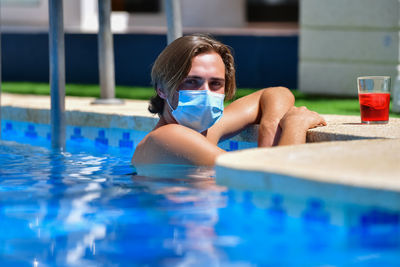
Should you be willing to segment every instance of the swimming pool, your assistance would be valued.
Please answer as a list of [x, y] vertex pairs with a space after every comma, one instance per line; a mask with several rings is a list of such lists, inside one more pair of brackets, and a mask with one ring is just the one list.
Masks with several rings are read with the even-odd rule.
[[[400, 261], [400, 210], [350, 203], [338, 203], [322, 198], [304, 197], [289, 195], [282, 192], [260, 192], [232, 189], [218, 185], [209, 174], [192, 178], [149, 178], [137, 176], [129, 161], [136, 145], [146, 132], [133, 132], [122, 129], [104, 129], [92, 127], [67, 127], [67, 151], [59, 152], [50, 149], [48, 125], [11, 121], [2, 121], [2, 140], [0, 144], [0, 261], [2, 265], [43, 266], [109, 266], [300, 266], [398, 266]], [[227, 149], [239, 149], [252, 145], [239, 143], [228, 140], [222, 146]], [[338, 224], [337, 216], [342, 218]]]

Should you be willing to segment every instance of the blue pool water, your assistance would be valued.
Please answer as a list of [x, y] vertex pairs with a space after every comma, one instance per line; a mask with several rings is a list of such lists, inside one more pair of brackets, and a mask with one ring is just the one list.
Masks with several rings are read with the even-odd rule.
[[[130, 162], [134, 147], [143, 134], [129, 132], [119, 129], [104, 130], [100, 129], [69, 129], [66, 151], [60, 152], [51, 150], [45, 126], [14, 122], [3, 122], [0, 148], [0, 266], [218, 266], [400, 266], [400, 211], [351, 204], [347, 205], [331, 203], [323, 199], [308, 198], [298, 199], [275, 192], [246, 192], [230, 189], [216, 184], [209, 170], [193, 178], [158, 179], [137, 176]], [[94, 138], [86, 138], [82, 133], [87, 133]]]

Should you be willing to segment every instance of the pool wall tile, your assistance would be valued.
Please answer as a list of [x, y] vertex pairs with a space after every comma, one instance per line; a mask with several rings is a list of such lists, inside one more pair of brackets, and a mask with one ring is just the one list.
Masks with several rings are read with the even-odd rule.
[[25, 136], [31, 138], [36, 138], [38, 135], [35, 129], [35, 126], [32, 124], [28, 124], [27, 129], [24, 133]]
[[46, 137], [46, 133], [49, 131], [50, 127], [49, 125], [36, 124], [30, 123], [25, 122], [13, 121], [12, 122], [6, 121], [6, 123], [12, 123], [12, 127], [14, 131], [18, 133], [18, 135], [24, 136], [35, 137]]
[[9, 131], [13, 130], [13, 124], [10, 122], [6, 122], [5, 125], [6, 123], [4, 130]]
[[[97, 138], [97, 133], [89, 133], [84, 129], [88, 128], [119, 129], [140, 132], [131, 136], [134, 145], [138, 144], [143, 138], [145, 134], [154, 128], [158, 121], [158, 116], [133, 116], [114, 114], [104, 114], [89, 112], [69, 110], [65, 112], [67, 127], [67, 139], [69, 139], [73, 132], [68, 132], [68, 127], [82, 127], [82, 136], [89, 139], [94, 140]], [[20, 122], [29, 122], [37, 124], [50, 125], [50, 111], [47, 109], [33, 109], [9, 106], [1, 106], [2, 115], [2, 119], [5, 120]], [[234, 140], [239, 142], [239, 149], [250, 147], [255, 147], [257, 141], [258, 129], [258, 125], [251, 125], [237, 135], [229, 139], [230, 140]], [[119, 146], [119, 141], [120, 137], [119, 136], [115, 142], [115, 146]], [[226, 147], [224, 143], [223, 149], [229, 149], [229, 141]], [[241, 142], [247, 142], [252, 145], [247, 145]], [[48, 135], [43, 133], [42, 137], [46, 137]], [[110, 136], [110, 146], [113, 141]], [[38, 135], [41, 136], [41, 134], [38, 130]]]
[[123, 132], [122, 135], [122, 139], [119, 140], [119, 147], [125, 147], [132, 148], [134, 147], [133, 143], [134, 142], [130, 140], [130, 133], [128, 132]]
[[400, 219], [399, 213], [389, 212], [384, 212], [380, 210], [374, 209], [372, 209], [372, 210], [360, 215], [360, 225], [363, 227], [373, 225], [391, 225], [395, 227], [399, 226], [400, 222], [399, 217]]
[[[147, 135], [148, 131], [142, 131], [133, 129], [115, 128], [107, 128], [87, 126], [66, 125], [66, 141], [84, 142], [89, 141], [101, 144], [106, 144], [113, 147], [128, 148], [134, 149], [136, 145], [140, 143], [143, 138]], [[36, 136], [44, 139], [50, 142], [51, 138], [51, 128], [49, 124], [34, 123], [30, 122], [4, 119], [1, 122], [2, 138], [8, 140], [12, 140], [18, 137], [23, 138], [26, 134], [32, 137]], [[226, 140], [218, 144], [219, 147], [227, 151], [241, 149], [257, 147], [257, 143], [253, 142], [239, 141], [237, 135], [235, 138]], [[144, 120], [135, 120], [140, 121], [144, 124]], [[100, 136], [98, 131], [102, 132]]]
[[70, 135], [70, 139], [76, 141], [83, 141], [84, 139], [84, 137], [82, 135], [82, 128], [80, 127], [74, 127], [73, 129], [73, 133], [74, 134]]
[[229, 141], [229, 151], [233, 151], [238, 150], [239, 146], [239, 145], [238, 141], [232, 140], [233, 141]]
[[318, 223], [325, 223], [325, 224], [329, 223], [330, 217], [328, 212], [326, 212], [323, 201], [319, 199], [318, 199], [313, 198], [308, 200], [306, 209], [304, 211], [302, 215], [303, 219], [309, 221], [310, 221]]
[[222, 148], [220, 149], [228, 150], [229, 148], [229, 140], [225, 140], [223, 141], [218, 143], [218, 147]]
[[95, 140], [95, 143], [98, 144], [104, 145], [108, 146], [109, 145], [108, 140], [109, 142], [108, 138], [106, 138], [105, 130], [101, 129], [102, 130], [98, 130], [98, 135]]
[[300, 218], [306, 215], [318, 215], [320, 219], [329, 220], [329, 225], [340, 225], [353, 226], [358, 224], [361, 214], [362, 206], [366, 211], [369, 207], [374, 206], [380, 209], [395, 210], [399, 210], [400, 196], [397, 192], [385, 191], [377, 189], [350, 187], [342, 185], [326, 183], [320, 183], [306, 179], [302, 179], [282, 174], [268, 173], [257, 171], [246, 172], [239, 169], [231, 169], [216, 165], [216, 183], [227, 187], [235, 191], [234, 198], [235, 202], [243, 202], [245, 192], [252, 191], [252, 201], [256, 207], [265, 208], [271, 204], [271, 195], [278, 193], [283, 197], [283, 202], [282, 207], [286, 210], [288, 215], [293, 217]]

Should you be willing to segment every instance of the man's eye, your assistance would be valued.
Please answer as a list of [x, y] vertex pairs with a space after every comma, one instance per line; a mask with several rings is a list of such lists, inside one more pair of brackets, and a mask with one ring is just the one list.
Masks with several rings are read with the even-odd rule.
[[198, 89], [196, 88], [201, 87], [202, 83], [203, 83], [202, 80], [191, 78], [184, 80], [183, 86], [188, 89]]
[[186, 81], [185, 79], [185, 84], [191, 85], [195, 85], [199, 83], [198, 82], [196, 79], [187, 79]]
[[223, 82], [219, 81], [214, 81], [210, 83], [210, 87], [212, 87], [214, 89], [218, 89], [224, 86]]

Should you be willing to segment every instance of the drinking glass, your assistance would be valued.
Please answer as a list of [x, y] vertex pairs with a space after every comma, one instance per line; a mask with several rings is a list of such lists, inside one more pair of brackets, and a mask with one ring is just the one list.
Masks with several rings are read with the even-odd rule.
[[390, 91], [390, 76], [366, 76], [362, 77], [357, 77], [358, 93], [360, 105], [361, 123], [370, 124], [383, 124], [388, 123], [389, 119]]

